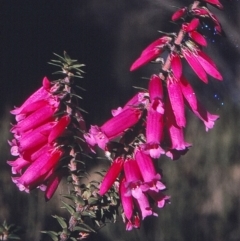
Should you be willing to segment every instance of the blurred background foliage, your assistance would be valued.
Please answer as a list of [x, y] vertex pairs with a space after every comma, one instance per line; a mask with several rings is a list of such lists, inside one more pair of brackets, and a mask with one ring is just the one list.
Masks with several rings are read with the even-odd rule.
[[[6, 221], [22, 226], [26, 231], [22, 240], [47, 240], [46, 236], [40, 236], [39, 231], [57, 227], [57, 222], [49, 215], [54, 214], [60, 215], [66, 213], [60, 208], [61, 194], [67, 193], [68, 187], [62, 183], [52, 200], [45, 204], [43, 193], [37, 189], [30, 195], [19, 192], [10, 177], [10, 167], [6, 164], [6, 160], [12, 160], [7, 142], [11, 138], [9, 134], [10, 123], [14, 121], [9, 114], [14, 105], [20, 105], [24, 99], [41, 85], [42, 78], [46, 75], [50, 78], [55, 78], [50, 74], [56, 70], [46, 63], [53, 57], [53, 52], [60, 54], [65, 50], [72, 57], [86, 64], [84, 79], [79, 80], [87, 92], [81, 93], [84, 98], [81, 106], [90, 113], [84, 117], [90, 124], [100, 124], [110, 117], [110, 110], [124, 104], [135, 92], [132, 86], [146, 87], [146, 80], [142, 79], [157, 71], [158, 67], [154, 65], [148, 65], [133, 73], [129, 72], [129, 67], [145, 46], [160, 36], [157, 30], [170, 32], [176, 31], [179, 27], [169, 21], [175, 8], [187, 5], [192, 1], [178, 0], [80, 0], [40, 0], [6, 1], [0, 0], [0, 56], [0, 132], [0, 168], [1, 172], [0, 185], [0, 222]], [[219, 82], [211, 79], [209, 85], [202, 84], [187, 66], [185, 70], [187, 79], [193, 83], [197, 94], [208, 110], [221, 116], [213, 130], [206, 132], [202, 123], [187, 110], [188, 124], [186, 131], [186, 140], [194, 144], [189, 152], [178, 161], [172, 161], [162, 156], [158, 164], [163, 171], [164, 179], [168, 188], [167, 192], [171, 197], [171, 204], [158, 211], [159, 218], [152, 217], [146, 218], [140, 230], [126, 232], [120, 216], [116, 224], [109, 224], [100, 230], [98, 235], [92, 237], [91, 240], [108, 241], [112, 240], [119, 241], [171, 241], [240, 241], [240, 235], [240, 116], [240, 5], [238, 0], [223, 1], [224, 11], [213, 10], [221, 21], [225, 34], [220, 37], [213, 35], [207, 27], [204, 31], [209, 41], [209, 46], [205, 51], [214, 59], [224, 77], [224, 82]], [[99, 161], [91, 160], [89, 164], [89, 172], [93, 172], [102, 167]]]

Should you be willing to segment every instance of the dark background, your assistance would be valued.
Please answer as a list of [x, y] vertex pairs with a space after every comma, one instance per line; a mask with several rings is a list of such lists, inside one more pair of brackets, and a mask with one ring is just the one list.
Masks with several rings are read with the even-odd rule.
[[[62, 55], [64, 49], [73, 58], [86, 65], [84, 79], [79, 80], [87, 92], [80, 93], [84, 98], [81, 104], [90, 114], [85, 115], [87, 122], [93, 124], [100, 124], [109, 118], [111, 109], [124, 104], [135, 92], [132, 86], [146, 87], [148, 81], [141, 79], [158, 70], [156, 66], [148, 65], [133, 73], [129, 72], [129, 68], [144, 47], [160, 36], [157, 30], [172, 32], [179, 28], [168, 20], [176, 9], [192, 1], [162, 0], [66, 0], [59, 1], [47, 0], [24, 1], [13, 0], [6, 1], [0, 0], [0, 85], [1, 149], [0, 222], [6, 219], [26, 228], [25, 240], [40, 240], [39, 230], [47, 229], [56, 222], [50, 216], [52, 210], [58, 214], [63, 212], [56, 208], [59, 198], [58, 194], [47, 205], [43, 199], [43, 193], [36, 191], [31, 195], [20, 193], [10, 179], [10, 169], [4, 162], [11, 159], [7, 142], [10, 137], [8, 133], [9, 123], [13, 121], [9, 115], [9, 109], [21, 104], [27, 96], [40, 87], [43, 76], [54, 78], [51, 74], [56, 68], [46, 63], [53, 57], [53, 52]], [[140, 230], [126, 233], [120, 219], [116, 225], [109, 225], [101, 230], [99, 236], [93, 240], [149, 240], [180, 241], [184, 240], [225, 241], [240, 241], [240, 235], [240, 168], [239, 137], [240, 63], [240, 32], [239, 1], [222, 1], [225, 11], [213, 10], [221, 21], [225, 33], [221, 37], [212, 35], [212, 31], [206, 28], [204, 32], [209, 41], [209, 47], [205, 50], [216, 62], [224, 78], [224, 82], [219, 82], [210, 78], [209, 86], [201, 83], [189, 68], [185, 68], [186, 77], [192, 82], [201, 100], [210, 111], [221, 116], [214, 129], [205, 134], [203, 125], [187, 111], [189, 119], [186, 131], [187, 141], [194, 145], [187, 155], [176, 162], [163, 159], [158, 165], [164, 170], [166, 183], [169, 188], [168, 194], [172, 196], [172, 204], [159, 211], [159, 218], [147, 218]], [[60, 187], [60, 193], [64, 192], [64, 187]], [[45, 236], [42, 240], [47, 240]]]

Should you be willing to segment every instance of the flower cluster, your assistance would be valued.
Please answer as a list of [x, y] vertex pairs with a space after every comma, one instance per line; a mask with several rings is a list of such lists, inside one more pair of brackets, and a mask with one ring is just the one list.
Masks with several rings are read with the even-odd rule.
[[[94, 152], [93, 146], [97, 145], [105, 151], [105, 155], [110, 159], [112, 163], [99, 188], [99, 195], [105, 195], [115, 182], [119, 182], [119, 191], [127, 230], [140, 227], [140, 223], [146, 216], [157, 215], [154, 211], [154, 205], [161, 209], [169, 201], [170, 197], [164, 194], [165, 186], [162, 182], [162, 176], [157, 169], [155, 160], [164, 154], [174, 160], [186, 153], [191, 145], [184, 140], [184, 130], [186, 126], [185, 105], [203, 122], [207, 131], [213, 127], [218, 115], [210, 114], [199, 102], [192, 87], [182, 73], [182, 59], [185, 59], [196, 74], [204, 83], [208, 83], [208, 75], [218, 80], [223, 80], [221, 75], [212, 59], [202, 51], [202, 47], [207, 46], [206, 38], [199, 32], [199, 27], [203, 18], [209, 18], [213, 22], [215, 30], [220, 33], [222, 28], [216, 17], [208, 9], [206, 3], [222, 8], [218, 0], [194, 1], [190, 8], [183, 8], [175, 12], [172, 17], [172, 21], [182, 21], [179, 33], [171, 33], [159, 38], [144, 49], [139, 57], [132, 65], [130, 69], [132, 71], [152, 61], [160, 64], [160, 73], [151, 75], [147, 90], [138, 93], [122, 107], [112, 111], [113, 117], [101, 126], [91, 126], [89, 133], [84, 134], [85, 139]], [[169, 52], [166, 58], [161, 58], [161, 54], [165, 51]]]
[[35, 92], [24, 102], [22, 106], [14, 109], [11, 113], [15, 115], [17, 124], [12, 127], [11, 131], [14, 135], [14, 139], [10, 142], [11, 148], [11, 154], [19, 157], [14, 161], [8, 161], [8, 164], [12, 166], [12, 173], [19, 175], [12, 178], [14, 183], [19, 187], [19, 190], [28, 192], [32, 189], [39, 187], [43, 190], [46, 190], [45, 194], [48, 199], [52, 196], [58, 184], [62, 174], [57, 169], [60, 158], [63, 156], [64, 152], [62, 148], [55, 145], [55, 141], [63, 132], [71, 120], [67, 114], [59, 118], [53, 116], [59, 110], [60, 102], [58, 96], [54, 96], [52, 92], [55, 86], [51, 87], [50, 81], [45, 77], [43, 80], [43, 86]]
[[[42, 87], [36, 91], [19, 107], [11, 111], [18, 123], [11, 128], [14, 138], [10, 143], [11, 149], [11, 155], [19, 157], [13, 161], [7, 161], [12, 168], [12, 174], [16, 175], [12, 179], [14, 183], [18, 186], [19, 190], [28, 192], [34, 188], [38, 187], [45, 192], [45, 197], [48, 201], [52, 197], [62, 177], [66, 171], [62, 168], [63, 164], [61, 161], [62, 158], [67, 156], [72, 149], [66, 148], [66, 142], [70, 145], [72, 138], [72, 129], [76, 135], [76, 127], [84, 128], [84, 121], [79, 111], [73, 111], [71, 108], [64, 106], [64, 102], [70, 93], [68, 78], [65, 78], [66, 83], [57, 81], [54, 83], [50, 82], [45, 76], [42, 83]], [[71, 105], [71, 100], [66, 101]], [[74, 116], [75, 122], [72, 120]]]

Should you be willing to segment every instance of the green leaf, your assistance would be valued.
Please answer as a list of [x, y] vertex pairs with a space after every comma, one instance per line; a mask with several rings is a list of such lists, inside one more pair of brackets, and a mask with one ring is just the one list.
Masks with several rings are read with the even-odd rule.
[[68, 204], [63, 201], [62, 202], [64, 206], [63, 208], [66, 208], [71, 215], [72, 215], [76, 212], [75, 211], [72, 206]]
[[73, 86], [84, 91], [85, 91], [87, 90], [82, 87], [77, 85], [75, 85]]
[[56, 215], [52, 215], [53, 218], [57, 219], [58, 222], [62, 228], [67, 228], [67, 225], [65, 221], [63, 220], [65, 219]]
[[62, 66], [61, 65], [50, 62], [48, 62], [48, 64], [56, 66], [62, 68]]
[[96, 233], [96, 231], [88, 225], [84, 223], [80, 223], [82, 224], [79, 224], [79, 226], [75, 226], [73, 230], [76, 231], [88, 232], [92, 232]]
[[52, 53], [64, 62], [66, 62], [66, 60], [61, 56], [55, 53]]
[[50, 231], [42, 231], [40, 232], [48, 235], [49, 235], [53, 241], [58, 241], [58, 234], [56, 232]]
[[101, 176], [102, 177], [104, 177], [104, 174], [100, 172], [96, 171], [97, 172], [93, 172]]
[[82, 216], [88, 216], [92, 218], [96, 218], [96, 214], [94, 212], [89, 210], [90, 211], [84, 211], [82, 212]]
[[98, 198], [92, 197], [91, 196], [88, 200], [89, 205], [94, 205], [98, 203]]
[[76, 94], [72, 93], [70, 93], [70, 96], [76, 97], [80, 99], [82, 99], [82, 97]]

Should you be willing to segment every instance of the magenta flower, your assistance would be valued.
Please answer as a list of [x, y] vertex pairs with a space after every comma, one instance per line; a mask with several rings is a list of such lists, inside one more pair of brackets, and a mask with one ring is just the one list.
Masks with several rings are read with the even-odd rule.
[[149, 97], [151, 105], [151, 108], [161, 114], [165, 113], [164, 112], [163, 103], [163, 93], [162, 80], [156, 75], [152, 75], [150, 79], [148, 88], [149, 92]]
[[182, 29], [186, 32], [187, 32], [190, 38], [198, 44], [202, 46], [207, 46], [207, 42], [203, 35], [202, 35], [197, 31], [196, 30], [199, 24], [199, 19], [195, 18], [189, 23], [186, 23], [182, 24]]
[[[21, 107], [16, 108], [10, 112], [15, 115], [16, 115], [16, 121], [20, 121], [23, 116], [24, 118], [25, 114], [24, 114], [27, 110], [27, 112], [31, 112], [32, 109], [35, 110], [37, 109], [35, 108], [40, 106], [36, 106], [37, 105], [41, 105], [41, 101], [44, 101], [51, 96], [49, 92], [50, 90], [50, 84], [49, 80], [45, 77], [43, 80], [42, 85], [44, 85], [35, 92], [23, 103]], [[35, 105], [35, 107], [34, 109], [29, 106], [33, 106]], [[23, 114], [22, 112], [23, 110]]]
[[100, 127], [96, 126], [91, 126], [89, 133], [84, 134], [84, 137], [89, 145], [93, 146], [96, 144], [102, 149], [104, 150], [106, 145], [109, 141], [110, 140], [116, 137], [121, 135], [125, 131], [137, 123], [141, 116], [142, 111], [138, 109], [132, 108], [127, 108], [120, 113], [109, 120], [104, 124]]
[[63, 151], [59, 149], [58, 150], [50, 148], [49, 147], [48, 152], [47, 152], [40, 156], [33, 162], [30, 164], [23, 174], [19, 177], [12, 177], [13, 181], [18, 187], [20, 191], [24, 191], [28, 192], [33, 189], [48, 181], [48, 176], [49, 176], [57, 166], [58, 163], [60, 159], [63, 154]]
[[47, 187], [46, 185], [45, 194], [45, 198], [47, 201], [51, 199], [57, 188], [60, 183], [63, 176], [64, 176], [64, 172], [61, 170], [59, 171], [57, 170], [53, 172], [48, 178]]
[[20, 157], [18, 158], [14, 161], [7, 161], [7, 162], [11, 167], [12, 165], [12, 174], [21, 174], [23, 169], [23, 168], [27, 167], [32, 163], [28, 161], [27, 161]]
[[172, 18], [172, 21], [176, 21], [184, 16], [187, 12], [187, 8], [185, 7], [180, 9], [178, 9], [175, 13], [174, 11], [174, 15], [173, 13], [171, 20]]
[[156, 159], [160, 157], [160, 155], [165, 153], [165, 152], [160, 146], [160, 140], [162, 139], [163, 129], [163, 115], [155, 111], [151, 109], [148, 110], [146, 126], [146, 139], [147, 143], [142, 145], [142, 147], [146, 153], [148, 153], [151, 157]]
[[147, 93], [141, 92], [139, 92], [133, 96], [124, 106], [122, 109], [122, 107], [118, 107], [118, 108], [111, 111], [113, 116], [115, 116], [122, 112], [124, 110], [130, 108], [137, 108], [142, 106], [140, 105], [145, 105], [147, 101]]
[[152, 190], [150, 190], [149, 189], [148, 194], [156, 203], [158, 207], [159, 208], [163, 208], [167, 202], [168, 203], [170, 200], [170, 196], [165, 195], [161, 192], [156, 192]]
[[221, 3], [217, 0], [203, 0], [203, 1], [208, 3], [219, 8], [219, 9], [223, 9], [223, 7]]
[[117, 157], [113, 162], [108, 171], [104, 177], [104, 178], [101, 184], [100, 188], [99, 193], [101, 196], [105, 194], [112, 186], [116, 180], [123, 168], [124, 159], [121, 157]]
[[119, 187], [120, 192], [121, 204], [122, 202], [123, 209], [125, 216], [128, 220], [131, 220], [133, 213], [133, 200], [132, 196], [126, 195], [125, 195], [127, 192], [126, 184], [126, 180], [124, 179], [122, 179], [120, 183], [120, 189]]
[[182, 47], [182, 53], [184, 57], [193, 70], [197, 75], [203, 82], [208, 83], [207, 75], [204, 69], [200, 63], [199, 62], [196, 56], [190, 49], [186, 47]]
[[140, 223], [141, 221], [138, 215], [139, 214], [137, 214], [133, 216], [132, 219], [127, 222], [126, 226], [126, 230], [130, 231], [131, 230], [134, 228], [140, 228]]
[[206, 127], [206, 132], [209, 129], [213, 128], [214, 124], [214, 122], [220, 117], [217, 115], [213, 115], [206, 111], [201, 105], [197, 99], [194, 91], [191, 86], [186, 79], [182, 76], [180, 84], [182, 92], [187, 102], [191, 109], [197, 117], [201, 119], [204, 123]]
[[51, 93], [59, 87], [51, 84], [46, 77], [43, 80], [42, 87], [32, 94], [19, 108], [16, 108], [10, 112], [16, 116], [17, 124], [13, 125], [11, 132], [13, 133], [14, 139], [9, 143], [11, 146], [11, 155], [19, 157], [14, 161], [8, 161], [8, 163], [12, 168], [12, 174], [17, 175], [12, 178], [20, 190], [24, 190], [27, 192], [37, 187], [43, 190], [47, 190], [45, 194], [46, 199], [49, 199], [53, 194], [57, 187], [62, 175], [58, 174], [62, 172], [60, 168], [55, 174], [60, 160], [65, 151], [58, 147], [58, 139], [64, 132], [70, 123], [70, 116], [66, 114], [58, 117], [54, 116], [59, 109], [60, 103], [60, 98], [56, 95]]
[[156, 173], [156, 171], [152, 161], [151, 157], [139, 149], [136, 149], [135, 152], [135, 158], [140, 171], [142, 175], [142, 177], [144, 181], [143, 185], [141, 185], [142, 190], [145, 191], [150, 190], [148, 189], [153, 190], [157, 192], [166, 188], [164, 184], [161, 181], [160, 183], [161, 177], [162, 176], [158, 173]]
[[129, 158], [127, 158], [124, 164], [124, 169], [125, 177], [126, 179], [125, 184], [127, 188], [126, 196], [131, 196], [131, 195], [137, 199], [142, 195], [142, 192], [141, 185], [143, 181], [143, 179], [137, 163], [135, 159]]
[[153, 212], [152, 208], [150, 206], [149, 201], [147, 195], [148, 194], [142, 193], [140, 197], [138, 197], [137, 201], [139, 208], [141, 212], [142, 221], [143, 219], [144, 221], [145, 217], [150, 216], [158, 216], [157, 213]]
[[171, 68], [174, 76], [178, 81], [181, 77], [182, 73], [182, 65], [181, 60], [178, 53], [174, 52], [173, 51], [170, 55], [171, 61]]
[[162, 82], [158, 76], [154, 75], [153, 75], [150, 80], [149, 85], [149, 94], [150, 102], [149, 106], [147, 110], [146, 134], [146, 144], [143, 144], [142, 147], [146, 153], [151, 154], [149, 155], [153, 158], [159, 158], [161, 154], [165, 153], [163, 149], [160, 146], [160, 142], [162, 138], [163, 130], [163, 115], [164, 111], [162, 99], [163, 99], [163, 93]]
[[167, 36], [163, 36], [152, 43], [145, 49], [142, 52], [140, 56], [132, 65], [130, 69], [130, 71], [136, 70], [138, 68], [148, 63], [153, 60], [154, 60], [164, 51], [165, 47], [172, 39], [171, 37]]
[[217, 69], [217, 68], [214, 62], [203, 52], [195, 45], [191, 43], [189, 43], [189, 46], [191, 49], [184, 47], [182, 47], [182, 52], [184, 57], [187, 61], [194, 71], [202, 81], [206, 83], [208, 82], [207, 75], [208, 74], [218, 80], [222, 80], [222, 76]]
[[216, 16], [205, 7], [196, 7], [198, 8], [191, 9], [190, 12], [191, 13], [196, 16], [198, 16], [204, 18], [206, 17], [211, 19], [215, 26], [215, 30], [220, 34], [221, 34], [222, 28], [220, 23]]
[[173, 112], [175, 117], [176, 123], [179, 127], [185, 127], [186, 125], [185, 110], [184, 106], [184, 102], [180, 85], [180, 81], [176, 81], [171, 75], [168, 75], [167, 82], [167, 87], [169, 98], [172, 108]]
[[185, 153], [191, 145], [184, 140], [183, 128], [179, 126], [176, 122], [176, 121], [169, 99], [167, 99], [166, 104], [166, 112], [165, 116], [166, 120], [166, 127], [170, 142], [170, 150], [165, 154], [168, 156], [173, 159], [176, 159], [178, 156], [178, 154]]

